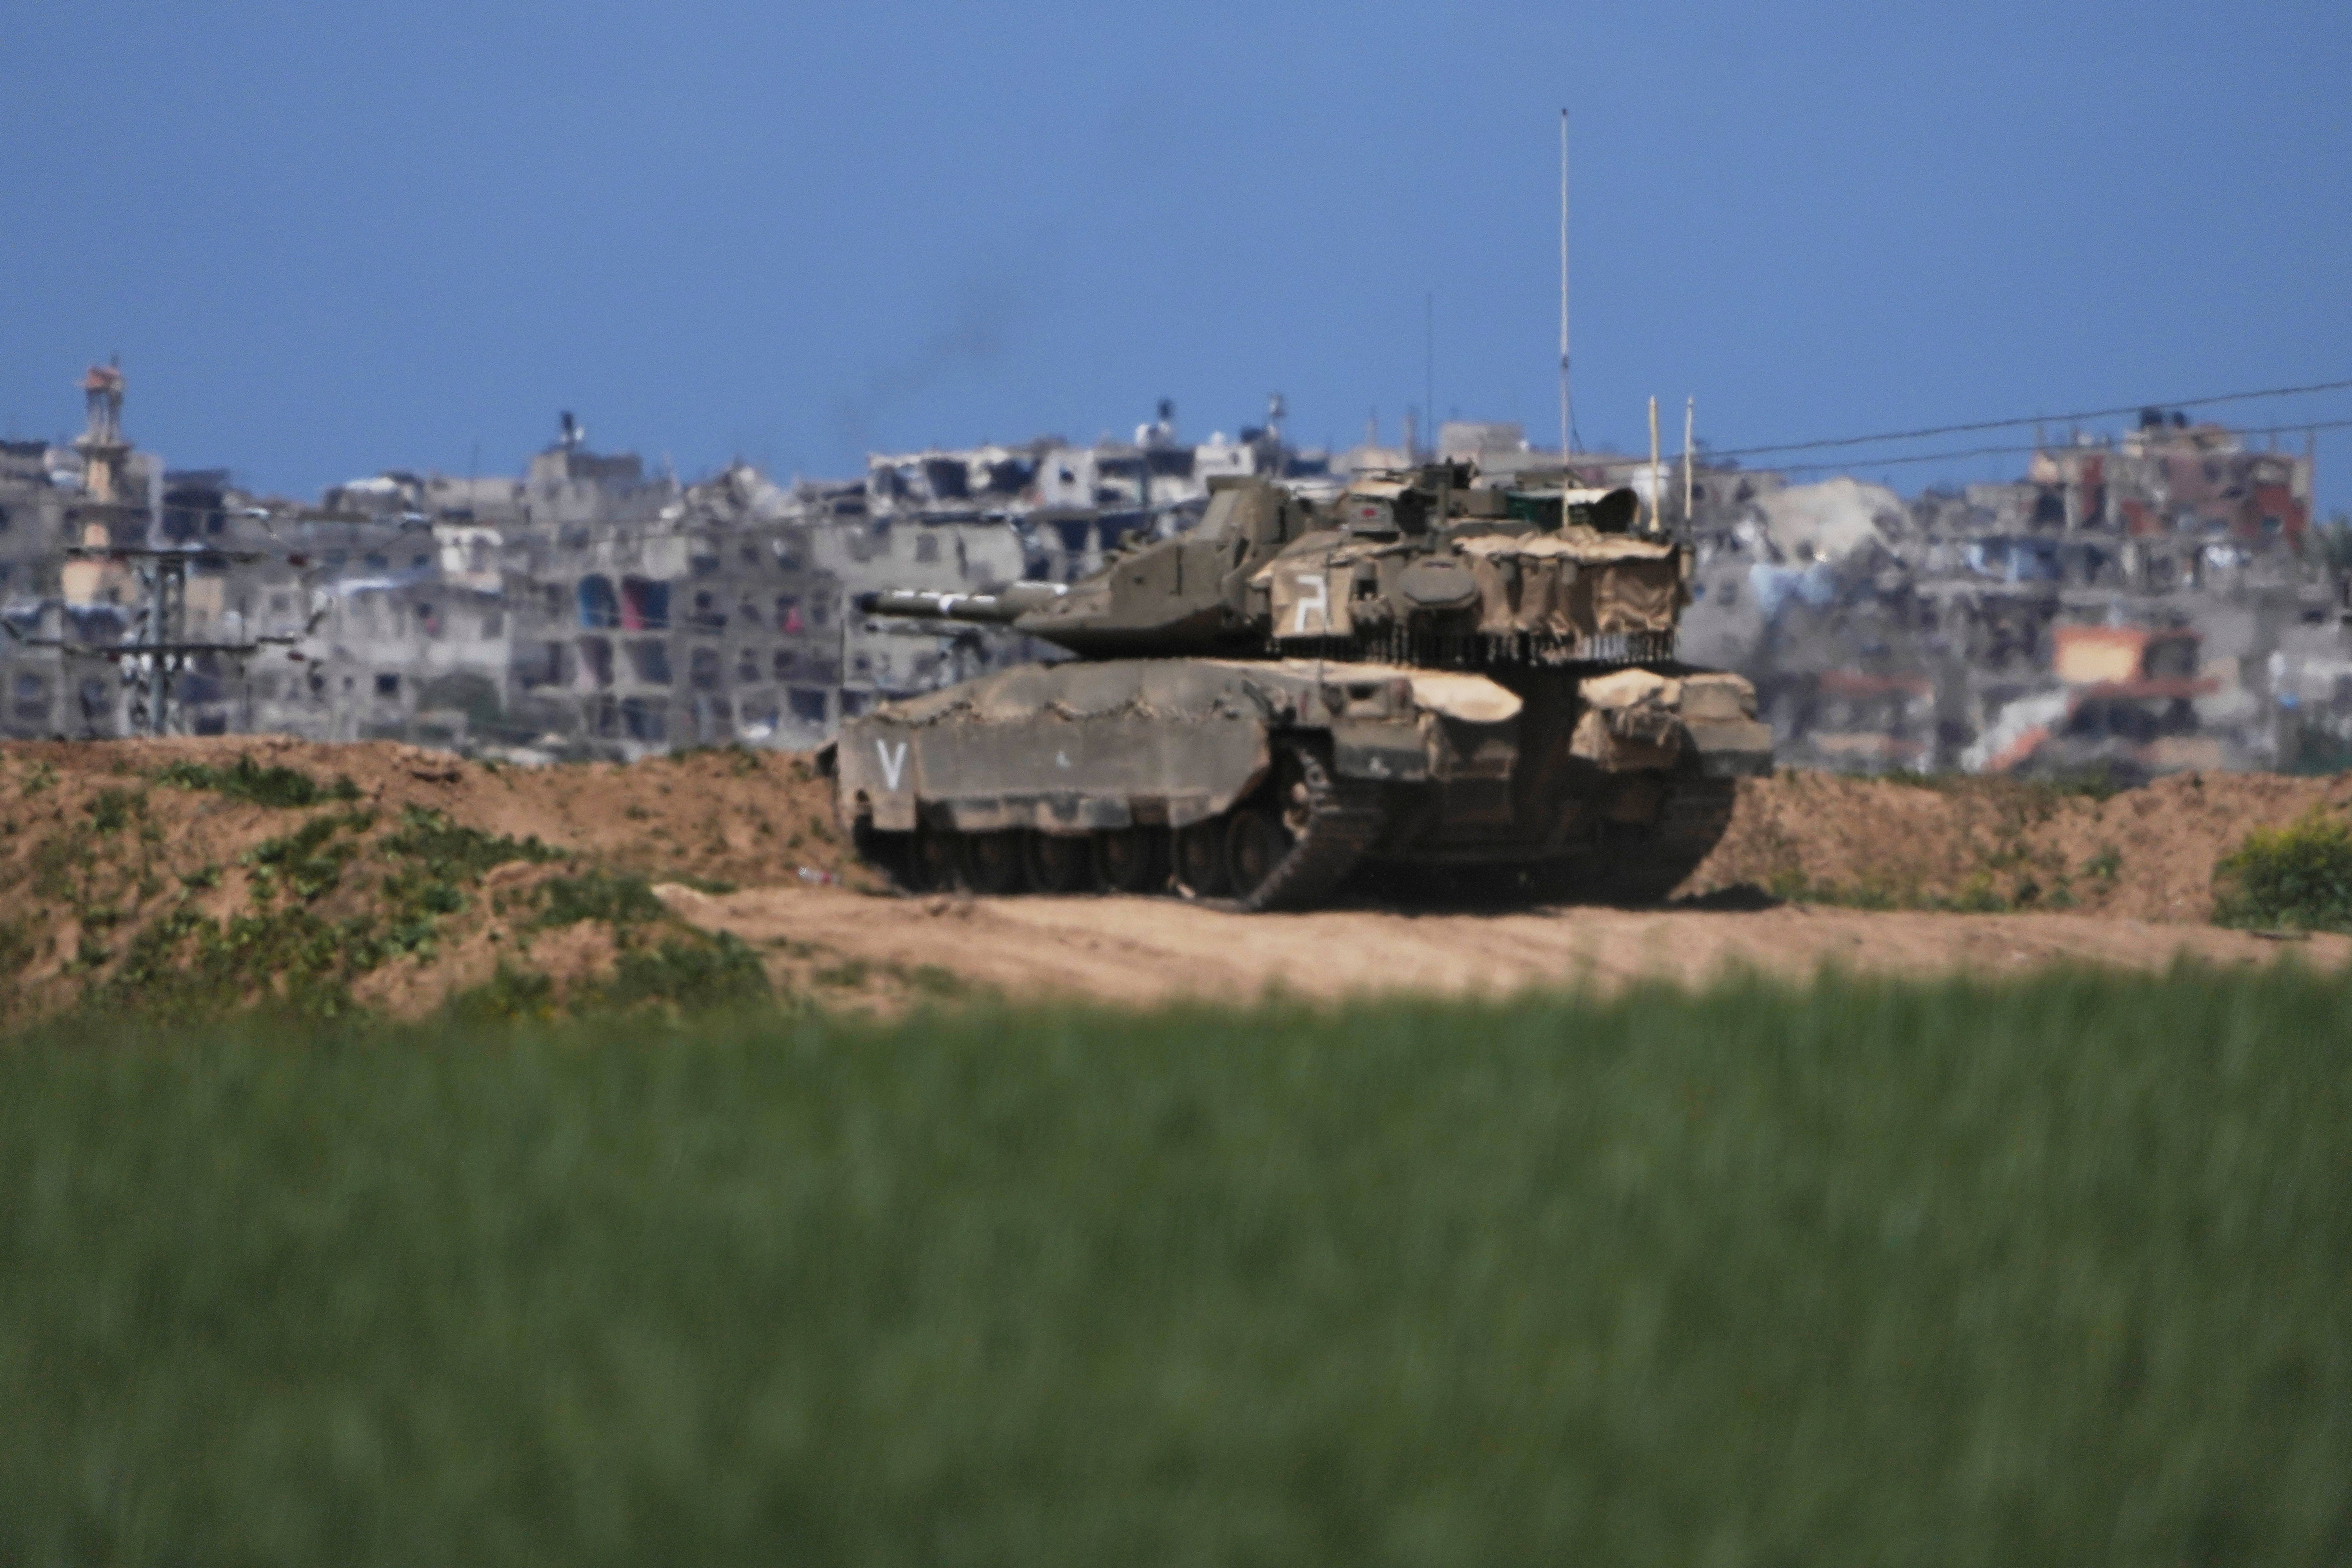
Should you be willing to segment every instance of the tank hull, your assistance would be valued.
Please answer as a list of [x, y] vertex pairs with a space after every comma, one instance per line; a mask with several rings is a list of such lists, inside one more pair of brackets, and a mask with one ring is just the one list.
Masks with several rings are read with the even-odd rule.
[[1754, 720], [1753, 691], [1740, 678], [1677, 667], [1520, 667], [1484, 673], [1311, 659], [1142, 658], [1024, 667], [878, 709], [844, 723], [833, 756], [839, 815], [870, 853], [914, 885], [961, 881], [992, 890], [1106, 885], [1132, 891], [1172, 890], [1246, 909], [1300, 907], [1323, 900], [1358, 868], [1451, 868], [1487, 890], [1538, 898], [1662, 897], [1701, 859], [1727, 823], [1737, 777], [1769, 768], [1769, 731]]

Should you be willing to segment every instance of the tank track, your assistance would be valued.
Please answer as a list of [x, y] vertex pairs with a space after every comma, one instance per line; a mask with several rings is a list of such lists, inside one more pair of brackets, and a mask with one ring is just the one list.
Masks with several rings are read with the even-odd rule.
[[1249, 912], [1305, 909], [1321, 903], [1346, 879], [1380, 831], [1382, 816], [1377, 788], [1349, 781], [1337, 781], [1316, 752], [1295, 744], [1285, 751], [1298, 776], [1294, 788], [1305, 797], [1292, 802], [1305, 816], [1286, 855], [1256, 888], [1244, 896], [1193, 900], [1203, 907]]
[[1704, 861], [1727, 828], [1737, 802], [1737, 780], [1685, 775], [1675, 780], [1654, 824], [1606, 846], [1601, 852], [1609, 862], [1594, 868], [1588, 883], [1591, 893], [1608, 900], [1646, 904], [1663, 900]]

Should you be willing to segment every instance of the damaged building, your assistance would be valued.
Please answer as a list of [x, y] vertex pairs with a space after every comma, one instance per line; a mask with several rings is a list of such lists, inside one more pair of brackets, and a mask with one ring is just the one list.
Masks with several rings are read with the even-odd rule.
[[[2254, 448], [2232, 431], [2151, 409], [2122, 437], [2038, 445], [2020, 481], [1933, 489], [1911, 500], [1844, 477], [1809, 484], [1702, 467], [1688, 527], [1699, 553], [1684, 652], [1749, 674], [1789, 763], [1864, 771], [1968, 769], [2054, 773], [2095, 771], [2127, 779], [2197, 766], [2299, 766], [2302, 732], [2335, 733], [2335, 668], [2345, 658], [2341, 574], [2313, 529], [2313, 454]], [[2102, 637], [2149, 648], [2158, 668], [2089, 677]], [[2300, 723], [2282, 740], [2280, 703], [2300, 707]]]

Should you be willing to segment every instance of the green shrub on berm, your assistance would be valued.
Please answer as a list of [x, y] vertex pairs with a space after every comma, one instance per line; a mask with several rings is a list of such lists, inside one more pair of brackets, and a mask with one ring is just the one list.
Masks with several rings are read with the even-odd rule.
[[302, 808], [330, 801], [356, 802], [360, 793], [349, 776], [338, 775], [331, 784], [322, 786], [302, 771], [284, 766], [257, 764], [249, 755], [240, 754], [234, 764], [223, 769], [184, 758], [167, 764], [152, 774], [158, 782], [191, 791], [215, 791], [230, 798], [274, 808]]
[[2278, 829], [2257, 829], [2216, 867], [2212, 920], [2215, 924], [2242, 929], [2279, 928], [2309, 931], [2352, 931], [2352, 827], [2315, 808], [2295, 823]]

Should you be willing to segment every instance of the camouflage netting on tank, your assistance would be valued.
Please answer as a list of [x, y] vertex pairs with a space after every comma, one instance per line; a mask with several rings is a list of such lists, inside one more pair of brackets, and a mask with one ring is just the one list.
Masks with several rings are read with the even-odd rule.
[[1479, 587], [1480, 631], [1491, 635], [1531, 634], [1584, 641], [1597, 637], [1673, 632], [1679, 609], [1687, 602], [1682, 552], [1674, 545], [1571, 528], [1551, 535], [1474, 537], [1459, 546]]

